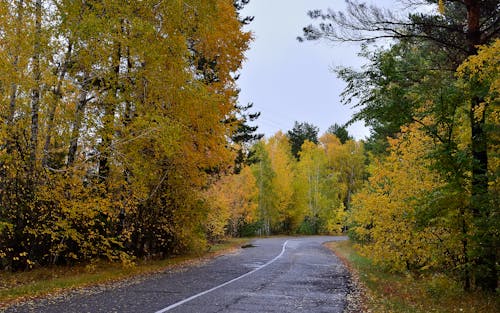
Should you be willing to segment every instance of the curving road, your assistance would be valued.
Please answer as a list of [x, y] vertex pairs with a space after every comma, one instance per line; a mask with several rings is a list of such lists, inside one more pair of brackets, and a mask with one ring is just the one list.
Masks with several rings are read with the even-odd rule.
[[324, 242], [345, 239], [344, 237], [326, 237], [303, 237], [258, 239], [253, 242], [254, 247], [242, 249], [235, 253], [219, 257], [199, 266], [187, 267], [180, 271], [170, 271], [140, 280], [105, 288], [82, 291], [68, 296], [31, 302], [9, 308], [5, 312], [135, 312], [156, 313], [173, 312], [177, 313], [246, 312], [324, 312], [332, 313], [343, 312], [346, 306], [346, 297], [349, 291], [349, 274], [338, 258], [322, 245]]

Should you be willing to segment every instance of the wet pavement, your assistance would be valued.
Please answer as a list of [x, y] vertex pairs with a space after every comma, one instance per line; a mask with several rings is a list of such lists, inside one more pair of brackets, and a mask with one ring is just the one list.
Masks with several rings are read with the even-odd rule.
[[62, 297], [32, 301], [7, 309], [6, 312], [140, 312], [153, 313], [173, 312], [177, 313], [246, 312], [324, 312], [332, 313], [343, 312], [347, 305], [346, 298], [350, 288], [349, 273], [337, 257], [321, 244], [325, 242], [345, 239], [345, 237], [315, 236], [313, 237], [298, 237], [257, 239], [253, 243], [254, 247], [239, 250], [234, 253], [222, 256], [199, 265], [186, 267], [181, 270], [174, 270], [136, 280], [104, 287], [78, 291]]

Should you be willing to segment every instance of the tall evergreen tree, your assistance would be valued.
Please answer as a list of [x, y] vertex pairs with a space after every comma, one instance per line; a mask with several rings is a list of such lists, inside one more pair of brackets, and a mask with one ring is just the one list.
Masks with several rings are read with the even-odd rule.
[[342, 126], [336, 123], [335, 123], [328, 128], [327, 133], [333, 134], [334, 135], [339, 139], [342, 144], [345, 144], [348, 140], [352, 140], [353, 138], [354, 137], [350, 136], [346, 128], [346, 126]]
[[250, 149], [251, 145], [260, 140], [265, 135], [257, 133], [258, 126], [253, 126], [249, 125], [249, 122], [253, 122], [259, 118], [261, 112], [252, 113], [246, 112], [253, 107], [253, 103], [250, 103], [244, 106], [236, 105], [237, 111], [237, 116], [231, 118], [227, 122], [235, 125], [236, 129], [231, 136], [231, 140], [235, 146], [237, 155], [236, 155], [234, 172], [238, 174], [245, 165], [250, 165], [251, 163], [253, 150]]
[[299, 160], [299, 153], [303, 144], [307, 140], [316, 144], [318, 143], [318, 136], [319, 128], [311, 124], [306, 122], [300, 123], [296, 120], [293, 128], [287, 132], [287, 136], [290, 142], [291, 147], [291, 151], [295, 158]]
[[[439, 10], [424, 13], [414, 10], [405, 17], [375, 6], [347, 0], [347, 14], [330, 10], [326, 13], [319, 10], [309, 12], [310, 18], [322, 20], [318, 26], [311, 25], [304, 28], [304, 38], [310, 40], [326, 39], [338, 41], [363, 41], [368, 42], [381, 38], [393, 38], [401, 42], [408, 40], [422, 42], [430, 54], [437, 55], [443, 54], [445, 58], [438, 57], [431, 66], [439, 65], [440, 70], [446, 68], [453, 72], [469, 57], [477, 53], [478, 46], [489, 43], [498, 36], [500, 29], [500, 6], [498, 0], [470, 0], [458, 1], [446, 0], [412, 1], [411, 5], [426, 4], [439, 4]], [[485, 221], [494, 216], [488, 184], [496, 178], [489, 176], [488, 134], [486, 123], [487, 114], [477, 115], [477, 111], [486, 112], [490, 111], [489, 104], [485, 104], [485, 92], [477, 85], [467, 90], [461, 90], [471, 95], [468, 103], [462, 102], [464, 107], [469, 113], [470, 150], [464, 154], [469, 158], [468, 165], [471, 173], [470, 204], [467, 214], [472, 214], [472, 227], [482, 233]], [[469, 242], [467, 237], [463, 238], [467, 268], [471, 268], [474, 264], [477, 287], [494, 291], [498, 285], [497, 248], [485, 249], [482, 242], [490, 242], [492, 234], [476, 237]], [[452, 106], [442, 106], [443, 100], [433, 101], [434, 106], [428, 106], [426, 113], [435, 116], [436, 127], [429, 128], [429, 132], [443, 144], [436, 149], [444, 167], [446, 162], [458, 164], [465, 159], [457, 157], [456, 148], [453, 143], [440, 135], [437, 126], [446, 124], [450, 115], [442, 114], [457, 109]], [[466, 269], [465, 288], [469, 289], [472, 280]], [[412, 117], [416, 116], [421, 113], [413, 112]], [[463, 183], [461, 188], [467, 189]], [[426, 71], [432, 72], [432, 67]]]

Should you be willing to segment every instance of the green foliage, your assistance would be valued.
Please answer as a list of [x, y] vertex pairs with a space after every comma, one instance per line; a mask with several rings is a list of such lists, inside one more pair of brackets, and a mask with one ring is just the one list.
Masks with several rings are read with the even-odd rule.
[[300, 123], [295, 121], [293, 128], [287, 132], [287, 136], [290, 142], [291, 147], [291, 151], [293, 155], [296, 159], [299, 159], [299, 153], [301, 150], [303, 143], [307, 140], [313, 143], [318, 143], [318, 135], [319, 129], [315, 126], [306, 122]]
[[[344, 94], [344, 103], [356, 99], [359, 110], [353, 120], [361, 119], [373, 128], [372, 138], [368, 141], [367, 149], [381, 156], [389, 147], [387, 158], [395, 163], [400, 160], [394, 157], [395, 152], [405, 155], [391, 144], [391, 138], [406, 137], [408, 126], [415, 132], [413, 124], [418, 124], [434, 145], [423, 148], [422, 157], [434, 160], [422, 168], [422, 173], [429, 171], [445, 182], [431, 189], [426, 197], [415, 195], [403, 200], [407, 191], [398, 189], [394, 181], [409, 176], [402, 173], [392, 177], [401, 170], [384, 163], [375, 165], [377, 169], [383, 165], [392, 171], [381, 176], [386, 179], [369, 185], [363, 193], [367, 196], [355, 215], [362, 219], [374, 214], [375, 203], [392, 212], [383, 219], [383, 213], [374, 220], [379, 224], [374, 227], [365, 219], [356, 236], [369, 244], [385, 246], [395, 264], [414, 263], [406, 252], [419, 246], [419, 235], [438, 237], [440, 241], [432, 244], [445, 258], [434, 255], [426, 262], [424, 256], [417, 260], [430, 268], [436, 264], [451, 274], [458, 270], [465, 289], [476, 288], [495, 291], [498, 286], [498, 196], [495, 186], [498, 179], [497, 149], [498, 109], [498, 47], [495, 43], [499, 29], [499, 4], [498, 0], [484, 1], [429, 1], [414, 5], [436, 4], [436, 10], [412, 13], [405, 16], [394, 14], [391, 11], [348, 0], [346, 13], [330, 10], [326, 13], [319, 10], [309, 12], [311, 18], [320, 20], [319, 26], [311, 25], [303, 29], [305, 38], [311, 40], [326, 38], [341, 41], [365, 41], [363, 53], [370, 62], [360, 71], [339, 68], [338, 73], [348, 84]], [[387, 49], [368, 50], [368, 45], [374, 40], [386, 37], [395, 39], [394, 44]], [[399, 213], [391, 205], [397, 201], [403, 201], [398, 205], [406, 209]], [[376, 227], [383, 227], [385, 222], [389, 230], [377, 232]], [[446, 248], [448, 239], [442, 236], [448, 237], [455, 247]], [[414, 182], [416, 186], [425, 186], [428, 181]], [[366, 237], [360, 236], [362, 227], [367, 231]], [[442, 226], [445, 233], [435, 232]], [[403, 223], [391, 230], [393, 224]], [[459, 79], [453, 76], [458, 69]], [[374, 259], [385, 259], [376, 254]], [[396, 229], [404, 230], [397, 234]]]
[[[430, 46], [409, 41], [403, 41], [393, 45], [390, 49], [371, 51], [365, 45], [360, 56], [365, 57], [370, 62], [360, 72], [349, 68], [337, 68], [337, 75], [348, 84], [342, 95], [344, 104], [350, 104], [356, 98], [358, 102], [353, 106], [360, 109], [352, 118], [350, 123], [363, 120], [371, 129], [371, 134], [367, 146], [369, 150], [378, 154], [384, 153], [388, 146], [387, 138], [395, 138], [400, 131], [400, 127], [413, 121], [414, 113], [423, 103], [421, 97], [423, 89], [436, 83], [443, 74], [438, 70], [424, 70], [433, 67], [437, 60], [444, 58], [439, 54], [428, 54]], [[448, 72], [448, 77], [453, 74]]]
[[497, 294], [485, 292], [465, 292], [457, 281], [442, 273], [437, 272], [399, 273], [392, 273], [375, 264], [368, 258], [359, 255], [350, 241], [330, 242], [327, 246], [335, 252], [340, 258], [346, 262], [358, 280], [363, 292], [362, 301], [364, 305], [363, 311], [404, 313], [411, 312], [425, 313], [430, 312], [450, 313], [455, 312], [467, 312], [471, 313], [480, 312], [497, 313], [500, 300]]
[[342, 126], [336, 123], [334, 124], [328, 128], [327, 133], [333, 134], [334, 135], [339, 139], [342, 144], [345, 144], [348, 140], [352, 140], [353, 138], [354, 137], [350, 136], [345, 126]]
[[325, 134], [318, 144], [305, 140], [299, 152], [300, 160], [296, 160], [291, 154], [289, 137], [279, 132], [267, 140], [258, 142], [253, 148], [255, 160], [252, 166], [259, 190], [258, 197], [258, 204], [259, 220], [262, 227], [257, 233], [261, 234], [278, 233], [327, 234], [340, 233], [344, 227], [344, 223], [346, 203], [350, 203], [350, 197], [359, 188], [364, 176], [364, 155], [362, 143], [350, 140], [343, 144], [333, 134]]
[[243, 106], [236, 105], [238, 112], [239, 118], [235, 117], [227, 121], [229, 123], [236, 123], [237, 126], [231, 138], [237, 150], [237, 154], [235, 162], [235, 173], [238, 174], [245, 165], [249, 165], [251, 161], [251, 150], [249, 149], [252, 144], [261, 139], [265, 135], [256, 133], [258, 127], [248, 125], [248, 122], [253, 122], [260, 116], [260, 112], [254, 113], [245, 113], [253, 107], [253, 102]]
[[322, 221], [319, 217], [315, 216], [309, 217], [311, 216], [306, 216], [300, 225], [297, 231], [297, 233], [307, 235], [315, 235], [319, 234], [322, 227]]

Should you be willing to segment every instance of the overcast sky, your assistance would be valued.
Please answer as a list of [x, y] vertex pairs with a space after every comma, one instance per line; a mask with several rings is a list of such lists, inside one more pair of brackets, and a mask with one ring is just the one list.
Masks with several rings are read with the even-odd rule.
[[[260, 132], [269, 137], [279, 130], [286, 131], [292, 128], [295, 121], [312, 123], [320, 128], [320, 134], [326, 131], [329, 126], [335, 123], [342, 124], [349, 120], [354, 111], [340, 103], [340, 95], [346, 84], [335, 76], [331, 69], [337, 66], [351, 66], [358, 67], [365, 61], [357, 57], [360, 47], [356, 44], [334, 44], [323, 41], [299, 43], [295, 38], [302, 35], [302, 28], [312, 22], [306, 12], [311, 9], [343, 9], [344, 0], [251, 0], [241, 14], [255, 16], [254, 21], [246, 28], [254, 33], [255, 39], [246, 55], [247, 59], [243, 66], [238, 84], [241, 89], [240, 104], [254, 102], [254, 110], [262, 112], [257, 124]], [[349, 133], [359, 140], [369, 135], [369, 131], [362, 122], [349, 127]], [[390, 0], [378, 0], [377, 5], [395, 3]]]

